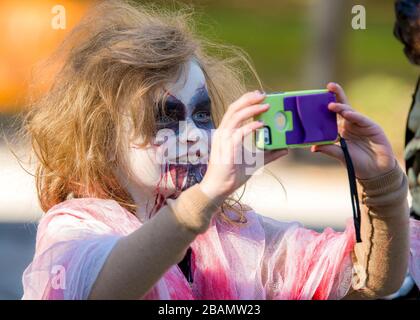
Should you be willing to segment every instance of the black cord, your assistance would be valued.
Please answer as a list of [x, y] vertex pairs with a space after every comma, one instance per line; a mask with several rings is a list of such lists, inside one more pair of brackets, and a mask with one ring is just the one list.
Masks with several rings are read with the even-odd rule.
[[414, 207], [411, 207], [410, 212], [410, 217], [416, 220], [420, 220], [420, 215], [415, 212], [413, 208]]
[[191, 254], [192, 256], [192, 250], [190, 246], [181, 262], [178, 263], [179, 268], [180, 268], [187, 280], [190, 284], [193, 282], [193, 277], [191, 264], [192, 260], [190, 259], [192, 259]]
[[350, 188], [351, 199], [353, 212], [353, 217], [356, 236], [356, 240], [358, 243], [362, 241], [360, 233], [361, 219], [360, 207], [359, 202], [355, 172], [352, 160], [350, 156], [346, 142], [344, 138], [340, 136], [340, 144], [344, 154], [347, 169]]

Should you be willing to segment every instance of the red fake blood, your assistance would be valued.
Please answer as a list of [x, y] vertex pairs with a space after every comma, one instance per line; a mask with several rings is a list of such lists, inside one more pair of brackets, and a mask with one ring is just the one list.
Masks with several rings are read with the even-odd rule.
[[177, 192], [182, 190], [184, 180], [188, 172], [187, 167], [186, 165], [182, 165], [170, 164], [169, 167], [169, 173], [171, 177], [173, 183], [175, 187]]

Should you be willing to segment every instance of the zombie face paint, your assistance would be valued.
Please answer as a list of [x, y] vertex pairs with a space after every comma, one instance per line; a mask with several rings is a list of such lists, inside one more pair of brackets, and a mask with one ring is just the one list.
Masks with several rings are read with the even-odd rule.
[[207, 90], [204, 73], [195, 61], [191, 60], [187, 65], [177, 81], [169, 83], [163, 88], [163, 95], [167, 97], [157, 102], [157, 109], [155, 121], [158, 129], [155, 142], [144, 148], [139, 148], [134, 142], [131, 146], [129, 152], [130, 168], [134, 176], [132, 180], [138, 191], [150, 195], [159, 195], [165, 197], [177, 197], [179, 193], [202, 179], [207, 168], [207, 162], [209, 154], [210, 138], [211, 131], [214, 127], [211, 117], [211, 101]]
[[163, 167], [164, 176], [169, 176], [175, 188], [178, 192], [184, 190], [196, 183], [200, 182], [207, 168], [205, 161], [201, 161], [201, 163], [194, 163], [197, 158], [206, 159], [208, 154], [210, 130], [215, 128], [211, 116], [211, 101], [205, 83], [204, 75], [199, 67], [195, 62], [191, 61], [188, 66], [188, 78], [181, 78], [175, 83], [165, 88], [167, 98], [159, 103], [159, 111], [157, 115], [156, 122], [158, 129], [172, 129], [176, 141], [167, 143], [166, 146], [170, 153], [176, 150], [176, 158], [169, 156], [167, 159], [169, 165]]

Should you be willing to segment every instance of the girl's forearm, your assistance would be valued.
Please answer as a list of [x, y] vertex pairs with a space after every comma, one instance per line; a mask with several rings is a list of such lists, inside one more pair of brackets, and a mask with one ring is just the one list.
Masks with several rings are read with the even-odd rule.
[[149, 220], [141, 227], [131, 234], [120, 239], [112, 250], [95, 282], [89, 295], [89, 299], [139, 299], [145, 295], [171, 266], [179, 262], [190, 244], [198, 234], [204, 232], [208, 227], [216, 208], [212, 202], [201, 190], [199, 185], [195, 185], [182, 193], [176, 200], [167, 199], [168, 205], [161, 208], [154, 217]]
[[355, 285], [346, 298], [355, 299], [365, 298], [370, 299], [383, 297], [397, 291], [401, 286], [408, 267], [409, 249], [409, 237], [408, 233], [409, 215], [409, 210], [407, 198], [408, 190], [407, 178], [397, 163], [395, 168], [390, 172], [380, 177], [367, 180], [358, 180], [363, 187], [362, 200], [363, 206], [361, 232], [362, 242], [355, 245], [354, 257], [355, 274], [353, 280]]

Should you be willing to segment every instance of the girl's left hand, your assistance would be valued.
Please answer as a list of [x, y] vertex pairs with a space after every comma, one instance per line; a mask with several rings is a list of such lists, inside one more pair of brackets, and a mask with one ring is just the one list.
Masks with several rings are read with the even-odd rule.
[[[337, 102], [328, 104], [328, 109], [338, 114], [338, 130], [340, 135], [346, 139], [348, 149], [354, 165], [356, 177], [359, 179], [370, 179], [385, 174], [393, 169], [396, 161], [390, 143], [381, 127], [370, 119], [355, 110], [349, 105], [343, 89], [337, 83], [328, 83], [327, 89], [336, 94]], [[323, 153], [339, 160], [345, 164], [343, 152], [339, 144], [311, 146], [311, 151]]]

